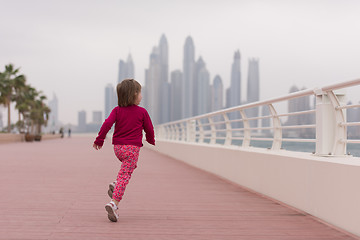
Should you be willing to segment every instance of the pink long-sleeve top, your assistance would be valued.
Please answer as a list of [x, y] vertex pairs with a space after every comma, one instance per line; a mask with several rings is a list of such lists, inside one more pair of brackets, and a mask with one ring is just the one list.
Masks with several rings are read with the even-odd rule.
[[103, 145], [106, 135], [115, 122], [115, 131], [114, 129], [112, 144], [115, 145], [133, 145], [141, 147], [143, 146], [142, 141], [142, 130], [144, 129], [147, 142], [153, 145], [155, 145], [154, 131], [152, 123], [149, 115], [145, 108], [140, 107], [136, 105], [133, 105], [125, 107], [120, 107], [118, 106], [114, 108], [108, 118], [104, 121], [96, 139], [94, 143], [99, 146]]

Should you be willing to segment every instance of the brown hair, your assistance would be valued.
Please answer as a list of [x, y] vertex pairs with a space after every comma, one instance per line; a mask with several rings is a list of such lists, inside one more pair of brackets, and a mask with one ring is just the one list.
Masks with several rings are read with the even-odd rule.
[[120, 107], [124, 107], [128, 106], [133, 105], [137, 102], [136, 101], [138, 95], [141, 91], [141, 86], [136, 80], [132, 79], [124, 79], [122, 82], [117, 85], [118, 104]]

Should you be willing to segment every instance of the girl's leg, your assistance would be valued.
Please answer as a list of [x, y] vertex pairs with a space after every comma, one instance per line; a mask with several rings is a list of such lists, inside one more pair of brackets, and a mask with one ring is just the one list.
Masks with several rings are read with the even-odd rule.
[[115, 145], [114, 147], [115, 153], [118, 158], [122, 163], [121, 168], [118, 174], [117, 178], [117, 182], [114, 189], [113, 194], [113, 199], [116, 205], [118, 205], [124, 194], [126, 187], [129, 182], [130, 179], [133, 172], [137, 166], [138, 157], [139, 155], [140, 147], [135, 146], [131, 145]]

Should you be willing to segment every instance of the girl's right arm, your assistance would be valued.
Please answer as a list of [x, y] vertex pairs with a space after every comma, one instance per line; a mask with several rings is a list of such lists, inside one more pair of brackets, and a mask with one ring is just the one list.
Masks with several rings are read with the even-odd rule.
[[155, 145], [154, 131], [152, 122], [149, 115], [147, 111], [145, 113], [145, 117], [143, 126], [145, 133], [146, 141], [151, 144], [154, 145]]
[[102, 147], [107, 134], [110, 129], [115, 122], [116, 118], [116, 111], [117, 107], [113, 109], [109, 116], [104, 122], [101, 127], [97, 137], [95, 141], [94, 140], [94, 145], [95, 145], [99, 147], [97, 150], [101, 148]]

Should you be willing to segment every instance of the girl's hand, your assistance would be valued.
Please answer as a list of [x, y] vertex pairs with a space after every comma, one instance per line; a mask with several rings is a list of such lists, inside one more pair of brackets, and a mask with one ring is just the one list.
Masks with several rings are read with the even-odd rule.
[[97, 150], [99, 150], [103, 147], [98, 145], [97, 146], [94, 142], [93, 147], [94, 148]]

